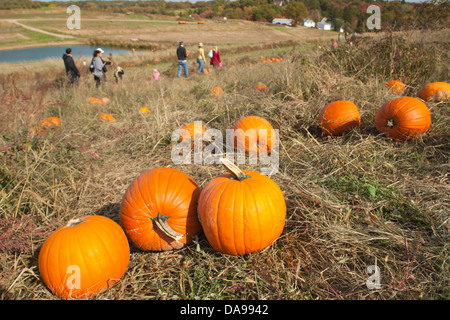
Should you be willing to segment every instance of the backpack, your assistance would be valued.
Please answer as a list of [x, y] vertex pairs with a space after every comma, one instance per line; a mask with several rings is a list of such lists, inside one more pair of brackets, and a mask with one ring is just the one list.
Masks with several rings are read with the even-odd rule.
[[92, 58], [89, 68], [89, 70], [92, 74], [94, 72], [95, 68], [93, 63], [93, 59]]
[[213, 50], [211, 49], [208, 54], [208, 57], [211, 58], [213, 57]]

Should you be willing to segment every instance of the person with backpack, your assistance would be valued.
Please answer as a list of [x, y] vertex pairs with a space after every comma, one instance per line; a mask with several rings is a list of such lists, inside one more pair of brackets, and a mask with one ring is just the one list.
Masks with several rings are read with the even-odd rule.
[[69, 77], [72, 86], [77, 86], [78, 84], [78, 78], [80, 77], [80, 73], [74, 61], [72, 56], [72, 52], [71, 48], [67, 48], [65, 53], [62, 58], [64, 62], [66, 73]]
[[97, 89], [100, 86], [101, 82], [106, 81], [106, 78], [105, 73], [107, 72], [106, 65], [113, 65], [113, 62], [109, 61], [105, 62], [101, 57], [104, 52], [101, 48], [97, 48], [94, 52], [92, 62], [91, 60], [90, 70], [93, 74]]
[[188, 68], [187, 58], [188, 54], [185, 48], [184, 49], [184, 44], [183, 42], [179, 42], [179, 46], [176, 51], [178, 60], [178, 68], [177, 77], [180, 78], [182, 69], [184, 69], [184, 71], [186, 79], [189, 79]]

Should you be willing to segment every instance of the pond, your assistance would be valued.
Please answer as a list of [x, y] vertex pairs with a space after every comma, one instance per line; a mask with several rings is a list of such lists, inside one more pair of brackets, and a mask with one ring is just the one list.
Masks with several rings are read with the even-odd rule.
[[[60, 46], [42, 47], [8, 50], [0, 51], [0, 63], [15, 63], [26, 62], [41, 61], [47, 59], [62, 59], [62, 57], [65, 52], [66, 48], [71, 48], [74, 59], [78, 58], [80, 55], [87, 58], [92, 56], [94, 50], [98, 48], [94, 46], [79, 45], [79, 46], [73, 45], [75, 46]], [[111, 53], [113, 56], [131, 53], [131, 50], [113, 48], [109, 47], [101, 47], [104, 51], [103, 56], [105, 57]]]

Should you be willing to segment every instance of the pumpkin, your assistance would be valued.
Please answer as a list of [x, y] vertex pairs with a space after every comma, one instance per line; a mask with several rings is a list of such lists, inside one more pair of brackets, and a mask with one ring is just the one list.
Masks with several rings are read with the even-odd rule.
[[342, 100], [331, 103], [327, 105], [320, 111], [319, 116], [319, 120], [322, 130], [325, 135], [329, 135], [333, 136], [342, 134], [360, 126], [361, 120], [359, 112], [357, 106], [353, 103], [349, 101]]
[[217, 97], [219, 96], [224, 92], [222, 88], [218, 86], [214, 87], [211, 91], [211, 95], [215, 96], [213, 97]]
[[180, 142], [190, 140], [194, 140], [197, 138], [202, 137], [206, 130], [205, 129], [201, 124], [196, 122], [192, 122], [184, 125], [179, 129], [183, 129], [183, 131], [181, 131], [180, 137], [177, 142]]
[[215, 250], [225, 254], [236, 255], [242, 255], [263, 250], [274, 242], [281, 234], [285, 225], [286, 209], [285, 199], [281, 190], [276, 183], [267, 176], [257, 172], [242, 170], [224, 158], [223, 164], [228, 172], [218, 176], [205, 185], [199, 197], [198, 210], [204, 233], [208, 241]]
[[102, 102], [102, 99], [97, 98], [93, 97], [91, 97], [87, 100], [92, 104], [98, 104], [98, 105], [102, 104], [103, 100]]
[[141, 107], [140, 110], [141, 113], [144, 114], [148, 114], [150, 113], [150, 109], [146, 107]]
[[121, 224], [131, 242], [138, 248], [145, 251], [162, 251], [178, 249], [191, 242], [193, 238], [201, 233], [202, 229], [197, 214], [197, 205], [200, 192], [197, 183], [183, 172], [175, 169], [162, 167], [145, 171], [134, 180], [127, 189], [121, 203], [120, 212], [120, 218]]
[[234, 127], [234, 147], [239, 150], [248, 153], [264, 151], [269, 153], [276, 142], [276, 133], [269, 121], [261, 117], [255, 116], [248, 116], [239, 120]]
[[110, 103], [110, 99], [106, 97], [105, 97], [101, 99], [101, 104], [106, 104]]
[[387, 82], [387, 87], [393, 92], [400, 94], [404, 91], [405, 88], [405, 84], [402, 82], [398, 80], [392, 80]]
[[109, 288], [121, 279], [127, 269], [130, 257], [129, 243], [123, 230], [115, 221], [103, 216], [86, 216], [71, 220], [64, 226], [56, 230], [46, 239], [39, 252], [38, 261], [39, 272], [44, 283], [57, 296], [64, 299], [74, 298], [74, 299], [91, 297]]
[[425, 85], [421, 88], [420, 89], [417, 94], [418, 97], [425, 101], [437, 101], [435, 102], [443, 101], [449, 99], [450, 99], [450, 84], [449, 84], [445, 82], [432, 82], [434, 83], [429, 83]]
[[268, 87], [264, 84], [258, 84], [256, 87], [257, 90], [261, 92], [268, 93], [269, 91]]
[[411, 97], [403, 97], [391, 100], [383, 105], [378, 111], [375, 117], [375, 123], [377, 130], [391, 138], [401, 140], [413, 139], [425, 133], [429, 128], [431, 124], [431, 117], [428, 107], [419, 99]]
[[111, 122], [115, 121], [115, 119], [111, 114], [105, 113], [101, 113], [103, 114], [99, 115], [98, 120], [102, 122]]
[[35, 125], [32, 129], [32, 133], [35, 134], [39, 133], [42, 134], [55, 129], [55, 128], [60, 126], [61, 121], [59, 117], [49, 117], [40, 121], [39, 125]]

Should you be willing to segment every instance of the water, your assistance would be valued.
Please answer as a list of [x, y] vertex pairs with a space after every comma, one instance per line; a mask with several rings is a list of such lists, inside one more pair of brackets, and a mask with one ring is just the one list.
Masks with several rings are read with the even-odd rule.
[[[71, 48], [74, 59], [78, 58], [80, 54], [84, 57], [88, 58], [92, 57], [94, 51], [98, 47], [81, 45], [83, 46], [61, 46], [43, 47], [20, 49], [8, 50], [0, 51], [0, 63], [17, 63], [24, 62], [41, 61], [47, 59], [62, 59], [62, 57], [65, 52], [66, 48]], [[130, 50], [112, 48], [110, 47], [100, 47], [104, 50], [103, 57], [107, 57], [111, 52], [113, 56], [131, 53]]]

